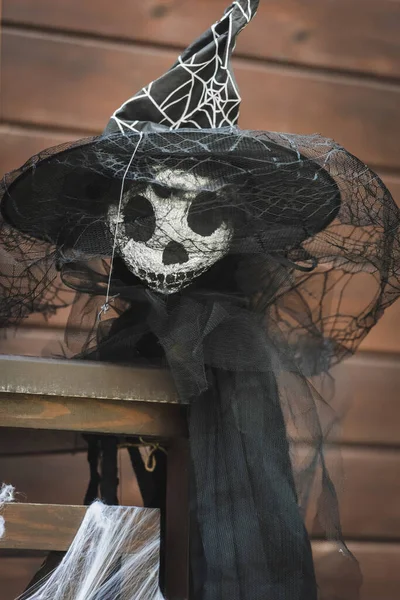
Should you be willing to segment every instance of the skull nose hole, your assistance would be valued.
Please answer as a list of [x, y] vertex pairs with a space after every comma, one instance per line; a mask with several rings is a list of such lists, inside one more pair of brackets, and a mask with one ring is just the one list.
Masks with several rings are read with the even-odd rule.
[[178, 264], [186, 263], [189, 259], [188, 253], [182, 245], [175, 241], [170, 241], [165, 248], [163, 254], [163, 265]]

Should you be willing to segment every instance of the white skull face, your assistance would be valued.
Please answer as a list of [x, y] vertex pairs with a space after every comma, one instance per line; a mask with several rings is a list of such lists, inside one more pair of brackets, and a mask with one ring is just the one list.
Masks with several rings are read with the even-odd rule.
[[[202, 274], [227, 253], [232, 236], [232, 227], [222, 219], [218, 220], [217, 210], [212, 211], [212, 201], [217, 192], [201, 192], [202, 189], [210, 189], [210, 183], [206, 178], [174, 169], [160, 169], [153, 181], [140, 192], [129, 190], [123, 195], [119, 215], [117, 206], [110, 206], [108, 213], [108, 220], [111, 232], [116, 236], [116, 250], [123, 259], [130, 271], [147, 283], [149, 287], [164, 294], [171, 294], [189, 285], [194, 279]], [[211, 201], [207, 212], [207, 199]]]

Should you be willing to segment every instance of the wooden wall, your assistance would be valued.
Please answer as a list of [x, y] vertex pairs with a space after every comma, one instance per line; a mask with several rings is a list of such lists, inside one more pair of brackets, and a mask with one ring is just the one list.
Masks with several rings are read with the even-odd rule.
[[[100, 131], [115, 108], [125, 99], [161, 73], [176, 60], [176, 53], [220, 16], [228, 0], [33, 0], [3, 0], [0, 130], [0, 173], [18, 166], [32, 154], [48, 146]], [[318, 132], [335, 139], [378, 171], [400, 205], [400, 1], [392, 0], [261, 0], [259, 15], [238, 41], [235, 63], [236, 72], [243, 99], [241, 127], [309, 133]], [[400, 370], [400, 305], [391, 307], [363, 344], [359, 355], [341, 370], [338, 393], [353, 395], [353, 402], [344, 427], [342, 446], [346, 483], [342, 496], [343, 527], [365, 571], [362, 600], [398, 600], [400, 587]], [[20, 337], [2, 341], [2, 352], [35, 354], [48, 338], [43, 322], [32, 321]], [[0, 578], [12, 588], [31, 567], [3, 558], [0, 562]], [[20, 482], [31, 501], [38, 489], [28, 479]], [[31, 462], [42, 456], [42, 467], [55, 474], [58, 470], [43, 457], [44, 447]], [[6, 475], [14, 468], [10, 458], [0, 457], [0, 467]], [[62, 315], [50, 323], [56, 334], [62, 323]]]

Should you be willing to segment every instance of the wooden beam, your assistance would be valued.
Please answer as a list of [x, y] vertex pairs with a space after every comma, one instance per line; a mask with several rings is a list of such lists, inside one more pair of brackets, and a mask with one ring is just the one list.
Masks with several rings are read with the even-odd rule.
[[57, 550], [63, 551], [68, 549], [86, 513], [87, 507], [76, 506], [25, 504], [12, 503], [6, 505], [2, 513], [6, 524], [6, 533], [0, 540], [0, 549], [16, 549]]
[[14, 427], [94, 432], [165, 437], [186, 436], [186, 425], [171, 377], [166, 371], [155, 369], [143, 369], [86, 361], [52, 360], [6, 356], [0, 356], [0, 425], [4, 427]]
[[[22, 390], [27, 394], [43, 393], [43, 395], [65, 394], [82, 399], [88, 396], [116, 400], [118, 392], [123, 402], [135, 401], [139, 403], [145, 401], [157, 403], [166, 398], [165, 394], [169, 387], [168, 403], [177, 403], [176, 393], [166, 372], [155, 370], [138, 370], [134, 368], [75, 361], [61, 361], [37, 359], [5, 358], [0, 356], [0, 394], [8, 389], [12, 393]], [[342, 426], [332, 439], [348, 443], [387, 446], [400, 446], [400, 406], [398, 389], [400, 389], [400, 357], [382, 354], [360, 353], [334, 370], [336, 394], [332, 405], [338, 416], [342, 416]], [[39, 331], [26, 331], [32, 335], [36, 333], [36, 352], [40, 350], [55, 332]], [[18, 344], [11, 348], [17, 351], [28, 344], [22, 329]], [[50, 421], [46, 428], [50, 429], [54, 426]], [[299, 437], [294, 430], [293, 435]], [[4, 445], [0, 449], [4, 452]]]
[[[347, 557], [340, 553], [338, 548], [331, 544], [322, 542], [313, 542], [313, 548], [315, 565], [317, 574], [321, 587], [326, 593], [326, 598], [345, 598], [351, 600], [396, 600], [399, 594], [400, 584], [400, 544], [372, 543], [350, 543], [349, 547], [359, 563], [363, 579], [360, 596], [357, 595], [358, 590], [359, 578], [356, 565]], [[334, 595], [333, 590], [341, 590], [341, 593]]]
[[[27, 502], [35, 504], [50, 504], [79, 505], [83, 504], [89, 478], [89, 468], [86, 452], [74, 454], [40, 455], [26, 456], [0, 457], [0, 482], [5, 482], [13, 485], [17, 493], [16, 498], [18, 502]], [[119, 504], [123, 506], [142, 506], [143, 503], [127, 449], [120, 449], [118, 455], [118, 475], [120, 484], [118, 490]], [[14, 430], [15, 434], [19, 434], [13, 442], [14, 447], [18, 447], [18, 442], [21, 434], [31, 432], [27, 430]], [[37, 435], [48, 433], [43, 430], [34, 430]], [[3, 429], [0, 429], [0, 437], [3, 437]], [[56, 432], [60, 435], [64, 432]]]
[[109, 400], [98, 400], [91, 398], [74, 398], [43, 395], [1, 393], [0, 398], [0, 426], [11, 427], [109, 433], [115, 435], [124, 434], [128, 435], [151, 436], [162, 438], [178, 437], [186, 434], [186, 424], [182, 415], [180, 406], [163, 404]]
[[178, 400], [176, 391], [170, 374], [166, 370], [147, 368], [139, 368], [132, 366], [122, 366], [106, 363], [88, 361], [29, 358], [10, 356], [0, 356], [0, 393], [49, 396], [62, 396], [80, 398], [86, 398], [155, 403], [177, 404]]
[[[152, 402], [158, 407], [160, 402], [177, 404], [176, 392], [167, 371], [139, 369], [99, 363], [49, 360], [33, 358], [0, 357], [0, 395], [5, 392], [15, 394], [22, 392], [26, 395], [35, 395], [43, 396], [39, 403], [65, 395], [81, 399], [83, 404], [87, 407], [87, 398], [110, 400], [133, 401], [137, 403]], [[333, 405], [339, 416], [343, 413], [342, 429], [335, 438], [347, 443], [355, 443], [367, 445], [400, 446], [400, 404], [398, 400], [398, 391], [400, 387], [400, 358], [374, 354], [360, 353], [335, 369], [336, 395]], [[46, 429], [54, 428], [49, 420]], [[13, 402], [18, 404], [18, 397], [12, 397]], [[37, 335], [46, 333], [39, 331]]]
[[[294, 63], [311, 65], [322, 68], [353, 70], [396, 77], [400, 76], [400, 56], [398, 50], [398, 32], [400, 28], [400, 6], [392, 0], [363, 0], [361, 9], [359, 0], [309, 0], [305, 2], [290, 0], [271, 0], [260, 3], [258, 15], [239, 38], [236, 53], [265, 60], [289, 61]], [[228, 0], [186, 0], [180, 3], [173, 0], [119, 0], [117, 10], [110, 10], [107, 2], [97, 2], [95, 8], [92, 0], [69, 0], [65, 2], [49, 0], [4, 0], [4, 18], [9, 22], [66, 31], [72, 31], [160, 45], [172, 45], [181, 48], [194, 40], [216, 20], [220, 18], [228, 4]]]
[[47, 148], [78, 139], [79, 135], [75, 133], [65, 133], [58, 131], [48, 131], [36, 128], [29, 128], [0, 124], [0, 171], [1, 175], [12, 170], [20, 167], [32, 156], [42, 150]]
[[[335, 448], [332, 454], [326, 451], [326, 457], [337, 488], [344, 536], [348, 539], [359, 540], [400, 541], [400, 454], [397, 450], [348, 447]], [[82, 502], [87, 485], [88, 469], [85, 453], [73, 456], [66, 455], [0, 458], [1, 480], [14, 485], [22, 498], [34, 503], [75, 504]], [[176, 539], [176, 533], [187, 527], [186, 516], [183, 512], [185, 488], [186, 468], [181, 453], [172, 447], [170, 479], [171, 483], [168, 493], [168, 503], [172, 513], [167, 534], [169, 541]], [[140, 505], [140, 497], [127, 452], [123, 450], [120, 454], [120, 503], [126, 505]], [[315, 537], [320, 538], [322, 534], [321, 529], [313, 521], [313, 507], [310, 503], [309, 529]], [[180, 538], [179, 545], [176, 541], [173, 554], [177, 557], [184, 554], [184, 539]], [[292, 453], [293, 458], [299, 455], [296, 448]], [[171, 452], [170, 442], [167, 449]], [[180, 439], [178, 447], [183, 444]]]
[[400, 446], [400, 404], [399, 400], [400, 380], [400, 357], [381, 354], [370, 354], [360, 352], [355, 356], [336, 368], [333, 373], [335, 377], [335, 398], [332, 404], [339, 416], [343, 410], [343, 415], [341, 427], [336, 436], [342, 443], [389, 446]]
[[[28, 504], [9, 503], [5, 505], [2, 514], [5, 520], [5, 534], [0, 540], [0, 549], [7, 549], [59, 551], [64, 551], [68, 549], [74, 538], [76, 533], [80, 526], [87, 511], [87, 507], [79, 506]], [[138, 511], [146, 514], [150, 517], [147, 526], [151, 525], [152, 533], [159, 525], [159, 509], [124, 507], [115, 507], [115, 511]]]
[[21, 595], [24, 590], [35, 574], [39, 569], [44, 560], [43, 556], [28, 557], [24, 556], [20, 556], [20, 551], [17, 556], [0, 556], [0, 580], [2, 600], [14, 600]]
[[168, 450], [167, 492], [166, 497], [166, 528], [165, 551], [165, 570], [167, 598], [189, 598], [189, 532], [190, 528], [189, 507], [189, 476], [190, 454], [188, 441], [183, 439], [172, 440]]
[[[363, 583], [359, 600], [397, 600], [400, 587], [400, 544], [372, 543], [358, 543], [349, 545], [360, 564], [363, 575]], [[24, 552], [21, 558], [0, 556], [0, 578], [2, 594], [2, 600], [12, 600], [23, 591], [24, 587], [38, 569], [43, 559], [26, 557]], [[349, 559], [343, 559], [343, 563], [335, 564], [336, 557], [340, 558], [340, 554], [332, 548], [323, 543], [315, 542], [313, 548], [317, 571], [320, 579], [325, 585], [329, 585], [329, 577], [336, 578], [336, 585], [347, 587], [350, 576], [344, 567]], [[347, 596], [352, 600], [358, 596]]]
[[[400, 479], [398, 475], [400, 471], [400, 452], [396, 450], [378, 450], [353, 447], [345, 447], [340, 449], [336, 448], [325, 452], [327, 463], [334, 480], [338, 496], [341, 522], [345, 539], [350, 540], [400, 541]], [[314, 537], [320, 537], [323, 533], [318, 523], [312, 523], [313, 517], [313, 507], [310, 503], [309, 529]]]
[[76, 432], [61, 431], [41, 430], [17, 430], [14, 428], [8, 428], [2, 427], [0, 433], [0, 464], [2, 460], [17, 457], [44, 456], [49, 455], [74, 454], [87, 451], [87, 444], [81, 435]]
[[[176, 59], [176, 52], [145, 47], [131, 46], [91, 40], [71, 39], [67, 36], [21, 31], [4, 30], [3, 39], [2, 94], [2, 119], [11, 122], [25, 122], [38, 125], [89, 130], [100, 133], [115, 108], [150, 81], [165, 72]], [[400, 169], [400, 160], [397, 141], [400, 137], [400, 89], [398, 85], [340, 76], [331, 76], [237, 59], [236, 74], [243, 100], [240, 123], [242, 128], [312, 133], [316, 131], [335, 139], [367, 163], [394, 169]]]

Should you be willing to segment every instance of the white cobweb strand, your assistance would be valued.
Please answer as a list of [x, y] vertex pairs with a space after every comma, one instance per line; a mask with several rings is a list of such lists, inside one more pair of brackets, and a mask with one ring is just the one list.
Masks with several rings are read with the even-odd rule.
[[27, 600], [164, 600], [158, 585], [159, 569], [159, 545], [160, 541], [159, 514], [157, 510], [108, 506], [96, 501], [89, 509], [66, 555], [58, 567], [22, 599]]
[[[11, 485], [7, 484], [3, 484], [0, 488], [0, 511], [1, 511], [5, 503], [14, 502], [14, 496], [15, 488]], [[4, 517], [0, 515], [0, 538], [4, 537], [5, 531], [5, 522]]]

